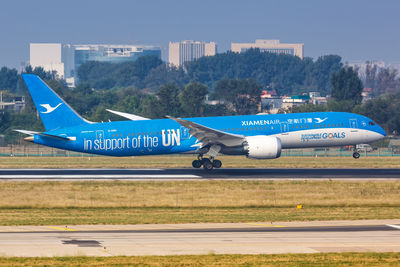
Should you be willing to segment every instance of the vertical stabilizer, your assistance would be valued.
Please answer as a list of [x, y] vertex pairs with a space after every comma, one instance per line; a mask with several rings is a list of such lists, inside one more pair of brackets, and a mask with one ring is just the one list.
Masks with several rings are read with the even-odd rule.
[[84, 119], [79, 115], [60, 97], [45, 83], [37, 76], [32, 74], [21, 74], [26, 84], [38, 112], [45, 128], [47, 132], [48, 131], [55, 130], [61, 128], [68, 127], [77, 126], [85, 124], [89, 122]]

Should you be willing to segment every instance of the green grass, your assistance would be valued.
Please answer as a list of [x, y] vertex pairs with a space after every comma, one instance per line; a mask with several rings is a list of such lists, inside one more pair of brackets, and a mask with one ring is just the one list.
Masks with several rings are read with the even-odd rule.
[[11, 258], [0, 258], [0, 265], [3, 266], [98, 266], [400, 266], [400, 253], [318, 253], [316, 254], [293, 254], [271, 255], [195, 255], [173, 256], [134, 256], [130, 257], [126, 256], [102, 257], [60, 257], [46, 258], [42, 257], [38, 258], [15, 257]]
[[347, 206], [305, 206], [302, 210], [298, 210], [294, 207], [239, 207], [177, 208], [158, 208], [154, 207], [144, 208], [27, 208], [4, 208], [0, 209], [0, 225], [71, 225], [94, 224], [148, 224], [193, 223], [223, 223], [246, 222], [266, 222], [289, 221], [337, 220], [389, 219], [398, 219], [400, 216], [400, 207], [377, 206], [373, 207]]
[[[195, 156], [168, 155], [168, 156], [118, 157], [113, 157], [0, 157], [0, 168], [191, 168], [191, 163]], [[356, 160], [351, 157], [282, 157], [277, 159], [267, 160], [259, 160], [249, 159], [243, 156], [222, 156], [218, 157], [223, 163], [223, 168], [400, 168], [400, 157], [362, 157]]]
[[[360, 181], [356, 182], [343, 181], [205, 181], [170, 181], [124, 182], [120, 181], [104, 182], [0, 182], [0, 225], [40, 225], [117, 224], [184, 223], [215, 222], [296, 221], [321, 220], [391, 219], [400, 218], [400, 200], [398, 196], [400, 188], [400, 181]], [[299, 202], [303, 204], [303, 210], [297, 210], [296, 206]]]

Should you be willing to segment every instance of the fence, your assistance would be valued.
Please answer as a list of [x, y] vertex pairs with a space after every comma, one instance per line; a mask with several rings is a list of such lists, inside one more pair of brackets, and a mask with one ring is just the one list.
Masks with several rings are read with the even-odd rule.
[[[83, 157], [88, 156], [92, 157], [98, 155], [95, 155], [77, 152], [73, 152], [54, 148], [51, 148], [39, 145], [10, 145], [6, 147], [0, 147], [0, 156], [32, 157]], [[351, 157], [353, 153], [351, 148], [345, 147], [347, 148], [329, 148], [307, 149], [288, 149], [283, 150], [281, 156], [288, 156], [321, 157]], [[385, 157], [400, 156], [400, 152], [397, 148], [396, 150], [389, 148], [379, 148], [369, 152], [363, 151], [359, 152], [362, 156], [371, 157]]]

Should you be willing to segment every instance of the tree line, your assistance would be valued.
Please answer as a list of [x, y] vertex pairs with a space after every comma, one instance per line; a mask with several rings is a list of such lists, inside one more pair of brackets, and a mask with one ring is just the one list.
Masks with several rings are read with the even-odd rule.
[[260, 85], [268, 86], [276, 91], [281, 95], [289, 95], [312, 91], [319, 91], [323, 95], [330, 94], [331, 86], [329, 79], [331, 74], [337, 72], [342, 67], [341, 58], [335, 55], [329, 55], [321, 57], [314, 61], [310, 58], [301, 59], [294, 56], [261, 52], [257, 49], [250, 49], [243, 53], [227, 52], [207, 57], [203, 57], [188, 63], [183, 67], [178, 68], [169, 66], [154, 56], [143, 57], [134, 62], [116, 64], [104, 62], [89, 62], [81, 65], [78, 69], [79, 82], [88, 82], [94, 89], [107, 89], [130, 86], [155, 92], [164, 84], [173, 82], [179, 86], [183, 86], [191, 81], [196, 81], [205, 85], [213, 92], [219, 80], [226, 79], [253, 79]]

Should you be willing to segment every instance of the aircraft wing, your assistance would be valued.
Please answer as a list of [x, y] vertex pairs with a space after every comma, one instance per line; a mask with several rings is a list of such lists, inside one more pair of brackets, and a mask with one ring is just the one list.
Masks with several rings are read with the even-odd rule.
[[228, 133], [215, 129], [190, 121], [178, 118], [167, 117], [175, 121], [184, 127], [189, 129], [189, 133], [197, 139], [203, 145], [199, 148], [209, 145], [217, 145], [234, 146], [238, 146], [242, 145], [245, 137], [246, 136]]
[[107, 111], [123, 117], [127, 118], [127, 119], [135, 121], [140, 120], [151, 120], [148, 118], [142, 117], [137, 115], [121, 112], [108, 109], [106, 109]]

